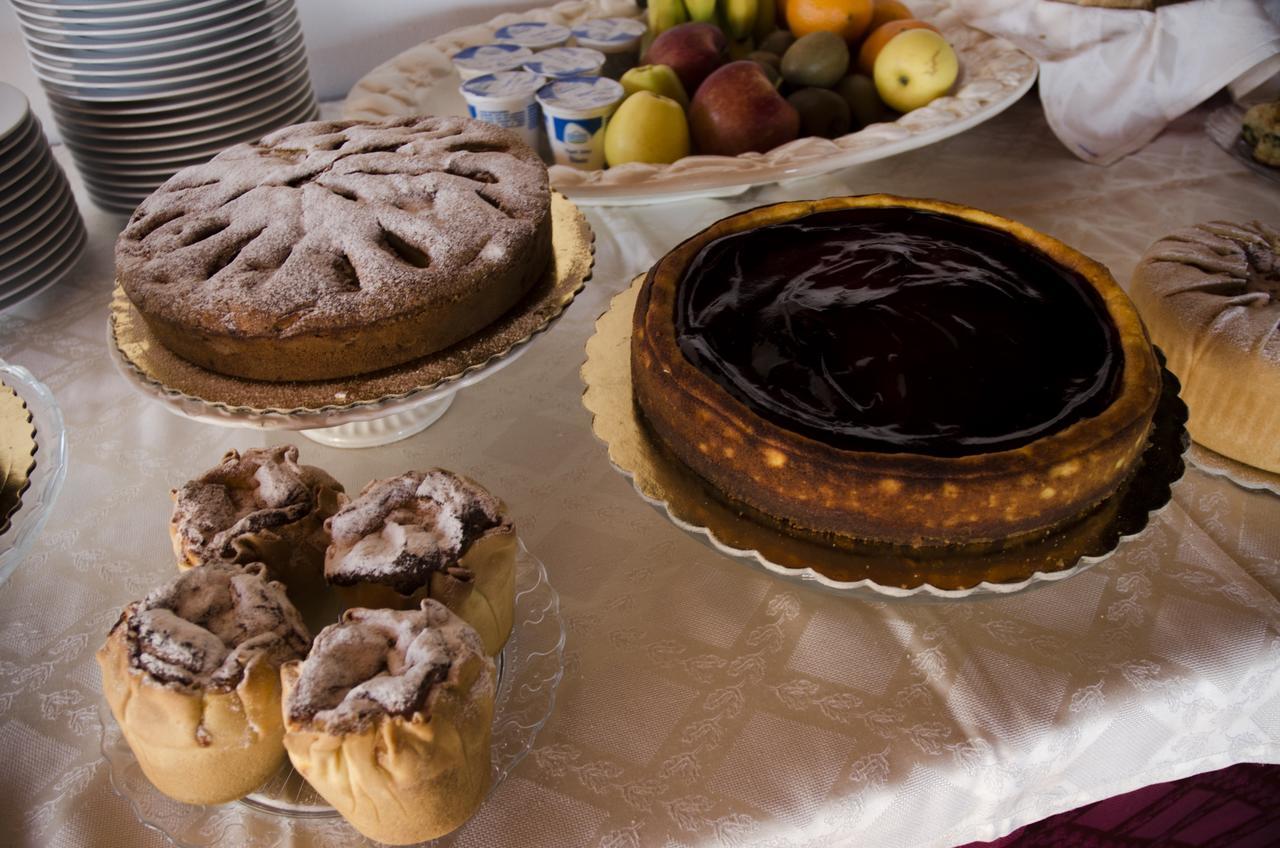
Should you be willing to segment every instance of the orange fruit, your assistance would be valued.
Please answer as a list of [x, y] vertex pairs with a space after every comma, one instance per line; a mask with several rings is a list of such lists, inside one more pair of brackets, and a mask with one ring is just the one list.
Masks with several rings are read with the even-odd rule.
[[874, 0], [787, 0], [785, 9], [788, 26], [797, 38], [817, 31], [829, 31], [841, 36], [848, 43], [856, 42], [867, 30], [873, 14]]
[[894, 20], [914, 19], [914, 15], [900, 0], [873, 0], [873, 11], [871, 20], [866, 31], [868, 33], [874, 32], [879, 26]]
[[875, 60], [883, 47], [895, 36], [906, 30], [922, 28], [940, 32], [935, 26], [923, 21], [911, 19], [891, 21], [876, 28], [864, 41], [857, 55], [856, 62], [859, 71], [869, 76], [873, 76]]

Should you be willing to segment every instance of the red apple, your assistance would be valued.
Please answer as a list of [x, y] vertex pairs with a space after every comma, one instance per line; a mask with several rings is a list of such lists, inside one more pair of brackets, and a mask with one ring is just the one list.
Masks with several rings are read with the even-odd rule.
[[664, 31], [655, 38], [644, 57], [642, 64], [659, 64], [672, 66], [687, 92], [691, 97], [704, 79], [728, 60], [728, 40], [719, 28], [711, 24], [699, 22], [688, 22], [673, 27]]
[[693, 98], [689, 113], [691, 133], [698, 153], [735, 156], [750, 151], [764, 152], [798, 138], [800, 126], [800, 114], [774, 87], [758, 64], [750, 59], [724, 65], [707, 77]]

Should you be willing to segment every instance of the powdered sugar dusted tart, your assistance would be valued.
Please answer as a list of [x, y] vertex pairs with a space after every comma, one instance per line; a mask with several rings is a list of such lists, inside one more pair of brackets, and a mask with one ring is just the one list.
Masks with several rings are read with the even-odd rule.
[[140, 205], [116, 243], [116, 266], [121, 286], [163, 345], [188, 361], [221, 374], [266, 381], [319, 380], [377, 371], [441, 350], [487, 326], [513, 306], [542, 277], [550, 256], [550, 197], [545, 167], [535, 152], [501, 128], [469, 119], [426, 117], [377, 122], [318, 122], [285, 128], [251, 144], [235, 145], [205, 164], [182, 170]]
[[325, 522], [331, 541], [325, 557], [325, 576], [351, 607], [415, 608], [424, 597], [439, 600], [478, 630], [488, 654], [498, 654], [511, 632], [514, 608], [516, 532], [503, 503], [473, 480], [443, 469], [432, 469], [369, 482], [359, 495]]
[[1153, 243], [1135, 270], [1130, 291], [1156, 342], [1166, 353], [1169, 369], [1179, 377], [1190, 412], [1188, 429], [1193, 440], [1224, 456], [1273, 473], [1280, 473], [1280, 230], [1259, 222], [1240, 224], [1218, 221], [1185, 228]]
[[486, 655], [477, 632], [435, 600], [424, 599], [418, 608], [408, 610], [352, 609], [318, 635], [308, 659], [283, 666], [285, 745], [293, 765], [358, 831], [379, 842], [407, 845], [434, 838], [459, 827], [477, 809], [490, 783], [490, 738], [497, 681], [495, 663]]
[[284, 757], [279, 666], [306, 655], [311, 638], [280, 584], [266, 580], [264, 566], [215, 563], [189, 570], [126, 608], [96, 656], [102, 671], [104, 693], [116, 720], [149, 780], [164, 793], [185, 803], [222, 803], [248, 794], [278, 768]]

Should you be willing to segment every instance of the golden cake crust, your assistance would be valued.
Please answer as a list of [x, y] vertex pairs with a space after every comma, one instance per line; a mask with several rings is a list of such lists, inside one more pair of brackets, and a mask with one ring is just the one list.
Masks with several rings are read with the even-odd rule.
[[[874, 195], [776, 204], [726, 218], [677, 246], [651, 269], [640, 292], [633, 321], [632, 372], [635, 397], [646, 422], [663, 445], [725, 497], [802, 533], [916, 546], [983, 543], [1040, 533], [1078, 517], [1105, 499], [1133, 471], [1146, 444], [1160, 390], [1159, 369], [1145, 329], [1131, 302], [1103, 266], [1056, 240], [1010, 220], [962, 206], [936, 201]], [[953, 216], [1005, 232], [1082, 276], [1096, 289], [1117, 329], [1124, 360], [1116, 399], [1101, 413], [1015, 449], [953, 457], [840, 449], [804, 436], [762, 418], [695, 367], [681, 354], [675, 334], [676, 291], [685, 271], [704, 246], [722, 236], [815, 213], [857, 207], [907, 207]]]
[[1179, 378], [1190, 415], [1187, 429], [1194, 440], [1214, 451], [1266, 471], [1280, 474], [1280, 231], [1261, 223], [1239, 224], [1218, 221], [1185, 228], [1153, 243], [1135, 270], [1130, 291], [1157, 344], [1165, 351], [1170, 369]]
[[550, 192], [545, 166], [534, 152], [506, 130], [460, 117], [417, 117], [377, 123], [317, 122], [284, 128], [254, 143], [232, 146], [207, 163], [181, 170], [141, 204], [116, 242], [116, 268], [122, 288], [164, 346], [192, 363], [224, 375], [270, 381], [329, 379], [376, 371], [433, 353], [479, 331], [511, 308], [543, 277], [551, 254]]

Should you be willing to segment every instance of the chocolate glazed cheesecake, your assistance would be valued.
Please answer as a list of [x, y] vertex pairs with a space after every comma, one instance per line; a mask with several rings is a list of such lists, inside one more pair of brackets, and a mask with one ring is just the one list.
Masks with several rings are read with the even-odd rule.
[[637, 300], [632, 339], [632, 377], [638, 410], [658, 441], [727, 500], [768, 521], [805, 535], [916, 546], [986, 543], [1036, 536], [1079, 517], [1110, 496], [1136, 468], [1148, 438], [1160, 389], [1160, 372], [1147, 333], [1131, 302], [1103, 266], [1050, 237], [1001, 217], [949, 203], [875, 195], [777, 204], [724, 219], [675, 248], [650, 269]]

